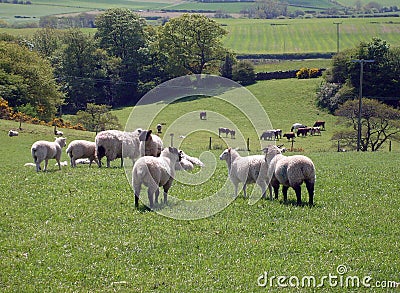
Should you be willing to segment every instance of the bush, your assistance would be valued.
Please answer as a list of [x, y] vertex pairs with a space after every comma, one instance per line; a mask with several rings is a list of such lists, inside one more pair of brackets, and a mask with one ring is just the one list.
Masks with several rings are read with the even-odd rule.
[[250, 61], [240, 61], [235, 65], [233, 66], [232, 71], [232, 79], [240, 84], [244, 86], [248, 85], [253, 84], [256, 82], [256, 76], [254, 66]]

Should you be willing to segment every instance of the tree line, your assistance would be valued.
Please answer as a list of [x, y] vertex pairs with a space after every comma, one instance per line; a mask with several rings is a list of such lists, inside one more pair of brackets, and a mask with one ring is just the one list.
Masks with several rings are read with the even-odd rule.
[[19, 39], [6, 34], [0, 35], [0, 57], [0, 96], [4, 98], [15, 108], [28, 109], [32, 115], [44, 120], [49, 120], [58, 113], [75, 113], [86, 108], [88, 103], [108, 105], [114, 107], [133, 105], [149, 90], [167, 80], [187, 74], [200, 74], [204, 73], [221, 75], [230, 78], [238, 77], [237, 81], [250, 84], [241, 71], [250, 69], [236, 66], [241, 63], [236, 60], [235, 54], [222, 46], [222, 37], [228, 32], [214, 21], [202, 15], [196, 14], [188, 14], [172, 19], [162, 26], [151, 26], [137, 14], [128, 9], [115, 8], [107, 10], [96, 18], [96, 34], [87, 34], [78, 29], [59, 30], [49, 27], [37, 30], [31, 39]]

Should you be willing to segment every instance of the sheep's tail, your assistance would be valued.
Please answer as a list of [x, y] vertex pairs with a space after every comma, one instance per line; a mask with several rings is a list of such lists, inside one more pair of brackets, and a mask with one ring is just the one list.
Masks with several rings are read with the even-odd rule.
[[72, 158], [72, 148], [70, 145], [66, 150], [66, 152], [69, 156], [70, 157]]
[[34, 160], [35, 163], [37, 163], [36, 148], [32, 148], [31, 150], [32, 156]]

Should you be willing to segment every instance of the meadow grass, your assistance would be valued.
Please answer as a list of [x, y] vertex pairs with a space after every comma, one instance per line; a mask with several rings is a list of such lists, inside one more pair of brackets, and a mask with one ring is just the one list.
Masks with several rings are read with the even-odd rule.
[[[317, 167], [316, 207], [294, 207], [294, 192], [289, 190], [289, 204], [283, 205], [281, 195], [278, 201], [261, 200], [252, 206], [241, 196], [223, 211], [211, 217], [199, 220], [185, 221], [174, 220], [143, 209], [135, 210], [133, 194], [122, 170], [115, 161], [110, 169], [81, 165], [74, 169], [65, 166], [60, 172], [52, 163], [47, 173], [36, 173], [32, 167], [23, 167], [24, 163], [31, 160], [29, 150], [31, 143], [38, 138], [51, 138], [51, 128], [32, 126], [25, 128], [18, 137], [9, 138], [6, 131], [14, 122], [0, 121], [0, 143], [2, 154], [14, 149], [12, 156], [1, 156], [0, 185], [2, 191], [0, 209], [0, 261], [2, 269], [0, 273], [0, 289], [9, 292], [56, 291], [202, 292], [253, 292], [278, 291], [276, 280], [272, 282], [274, 287], [258, 287], [257, 280], [265, 271], [270, 276], [315, 276], [319, 285], [323, 276], [339, 275], [336, 270], [339, 265], [345, 265], [349, 272], [343, 276], [372, 276], [371, 286], [375, 281], [398, 280], [398, 235], [399, 185], [396, 175], [398, 153], [345, 153], [325, 152], [309, 153]], [[205, 185], [194, 188], [176, 183], [171, 190], [171, 195], [193, 198], [203, 192], [209, 195], [227, 174], [225, 163], [220, 160], [214, 175]], [[321, 291], [341, 292], [343, 287], [330, 288], [327, 281]], [[69, 137], [81, 136], [83, 132], [71, 131]], [[292, 290], [309, 292], [311, 287], [301, 287]], [[217, 157], [221, 151], [212, 151]], [[307, 202], [308, 198], [305, 194], [302, 199]]]
[[[329, 137], [337, 127], [334, 117], [315, 108], [313, 91], [321, 80], [291, 80], [261, 81], [248, 88], [264, 107], [274, 127], [286, 130], [294, 121], [309, 122], [318, 117], [327, 120], [327, 130], [319, 137], [297, 138], [295, 145], [315, 162], [317, 175], [315, 207], [296, 207], [294, 190], [289, 190], [289, 203], [283, 204], [281, 193], [275, 201], [262, 199], [251, 206], [241, 195], [222, 211], [210, 217], [197, 220], [176, 220], [160, 215], [163, 210], [168, 211], [172, 206], [160, 205], [157, 213], [148, 211], [141, 203], [139, 209], [134, 209], [134, 196], [119, 160], [113, 161], [109, 169], [79, 164], [75, 170], [68, 166], [59, 171], [54, 160], [50, 160], [49, 171], [36, 173], [33, 167], [23, 167], [24, 163], [31, 162], [30, 147], [35, 140], [42, 139], [53, 140], [53, 128], [26, 124], [18, 137], [7, 137], [7, 131], [19, 127], [17, 122], [0, 120], [0, 208], [0, 290], [6, 292], [65, 291], [177, 292], [250, 292], [281, 291], [275, 278], [263, 288], [256, 282], [266, 271], [268, 276], [292, 276], [292, 281], [311, 275], [317, 280], [315, 285], [287, 289], [291, 291], [309, 292], [324, 281], [322, 292], [342, 292], [345, 285], [330, 286], [326, 277], [330, 274], [338, 277], [337, 267], [343, 264], [348, 271], [342, 277], [371, 277], [370, 285], [374, 286], [376, 281], [398, 281], [399, 219], [400, 200], [398, 191], [400, 186], [397, 174], [399, 149], [395, 147], [393, 152], [381, 151], [373, 153], [335, 152]], [[229, 138], [219, 141], [214, 135], [218, 147], [209, 151], [215, 158], [216, 166], [211, 177], [202, 184], [192, 186], [176, 180], [170, 191], [170, 197], [189, 200], [206, 199], [219, 190], [227, 178], [226, 163], [218, 159], [223, 147], [235, 144], [235, 140]], [[184, 114], [201, 109], [211, 109], [231, 118], [240, 129], [247, 121], [238, 110], [215, 98], [203, 98], [194, 100], [186, 99], [166, 106], [153, 123], [162, 119], [167, 127]], [[200, 135], [190, 135], [182, 141], [182, 148], [191, 155], [199, 156], [208, 150], [208, 141]], [[68, 141], [75, 139], [94, 140], [94, 133], [62, 128]], [[114, 111], [122, 124], [127, 120], [132, 109], [128, 108]], [[150, 111], [147, 104], [138, 111], [145, 117]], [[363, 284], [358, 289], [350, 284], [350, 291], [365, 291]], [[250, 186], [248, 192], [260, 193], [259, 188]], [[306, 204], [309, 198], [304, 190], [302, 199]], [[69, 160], [63, 149], [62, 160]], [[251, 154], [261, 153], [258, 149], [252, 149]], [[141, 194], [142, 200], [146, 197], [145, 189]], [[193, 123], [200, 118], [194, 114]], [[252, 133], [244, 127], [243, 133]], [[233, 186], [229, 185], [229, 191], [233, 193]]]
[[[283, 19], [279, 20], [243, 19], [224, 19], [217, 22], [224, 24], [229, 33], [224, 39], [224, 44], [238, 54], [285, 53], [314, 52], [336, 52], [337, 48], [337, 31], [334, 19], [293, 19], [287, 20]], [[369, 42], [374, 36], [385, 40], [393, 46], [400, 46], [400, 41], [398, 35], [400, 31], [400, 25], [397, 18], [355, 18], [353, 19], [341, 19], [340, 32], [340, 50], [355, 47], [361, 41]]]
[[255, 72], [266, 72], [281, 71], [298, 70], [302, 68], [327, 68], [331, 67], [332, 63], [331, 59], [315, 59], [293, 60], [280, 60], [276, 59], [272, 60], [255, 59], [251, 61], [253, 61], [255, 68]]

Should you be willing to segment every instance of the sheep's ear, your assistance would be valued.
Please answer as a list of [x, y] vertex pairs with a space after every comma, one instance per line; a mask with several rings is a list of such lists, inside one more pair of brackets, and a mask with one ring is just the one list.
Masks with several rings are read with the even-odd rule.
[[231, 147], [229, 147], [228, 150], [229, 154], [231, 151]]
[[148, 130], [146, 136], [146, 141], [149, 139], [152, 132], [152, 130]]

